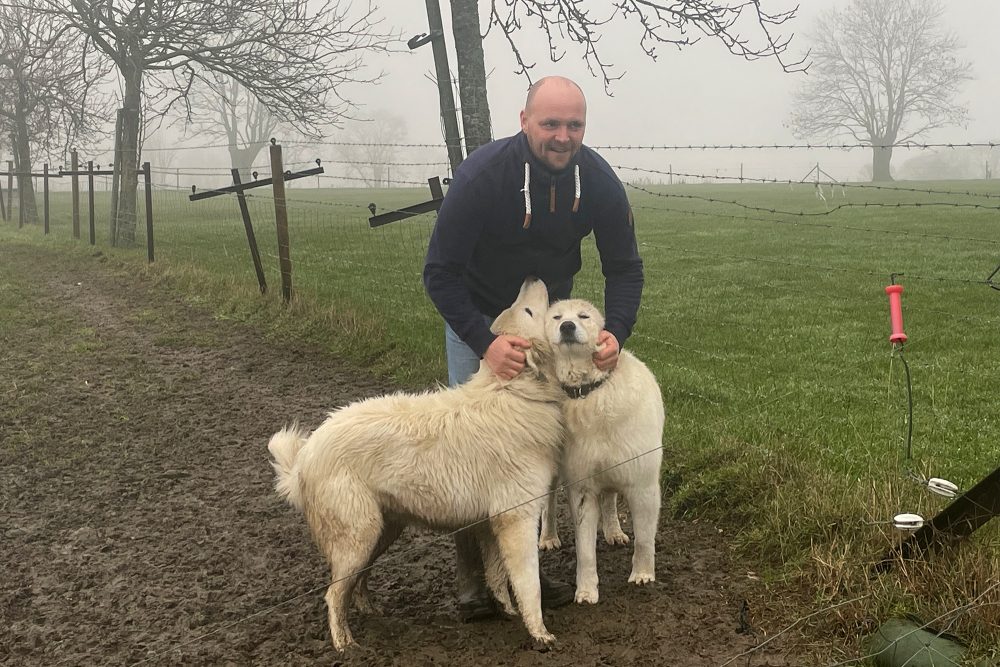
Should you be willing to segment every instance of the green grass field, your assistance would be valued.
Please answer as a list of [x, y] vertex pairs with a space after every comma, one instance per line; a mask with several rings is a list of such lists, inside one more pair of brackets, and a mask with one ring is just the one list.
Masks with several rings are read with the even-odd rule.
[[[850, 187], [818, 197], [812, 185], [672, 185], [629, 189], [647, 275], [643, 306], [630, 348], [650, 366], [662, 385], [667, 414], [664, 477], [670, 511], [717, 521], [734, 535], [742, 554], [758, 565], [779, 598], [796, 593], [798, 612], [860, 595], [864, 600], [816, 621], [819, 633], [852, 635], [866, 619], [906, 610], [930, 619], [961, 605], [1000, 579], [1000, 531], [995, 524], [982, 530], [960, 550], [872, 582], [866, 577], [867, 565], [901, 537], [888, 523], [896, 512], [918, 512], [930, 518], [947, 504], [904, 476], [907, 400], [903, 367], [889, 345], [889, 309], [884, 289], [893, 273], [901, 274], [907, 358], [913, 375], [913, 468], [967, 488], [1000, 465], [1000, 421], [996, 416], [1000, 352], [1000, 293], [984, 283], [1000, 262], [1000, 182], [898, 183], [900, 188], [933, 189], [958, 195]], [[445, 379], [441, 322], [422, 289], [420, 268], [434, 217], [426, 215], [375, 229], [367, 228], [369, 201], [382, 211], [426, 200], [426, 189], [392, 190], [291, 189], [289, 206], [295, 304], [281, 307], [272, 203], [265, 195], [251, 198], [251, 211], [271, 291], [260, 298], [235, 200], [228, 197], [190, 203], [185, 193], [158, 190], [154, 193], [156, 268], [186, 286], [193, 300], [209, 304], [222, 316], [246, 319], [277, 335], [302, 335], [413, 388]], [[67, 195], [54, 195], [50, 236], [43, 237], [39, 226], [2, 225], [0, 238], [86, 248], [86, 205], [81, 242], [71, 240]], [[994, 589], [990, 604], [956, 617], [950, 629], [965, 635], [983, 655], [1000, 645], [1000, 597]], [[602, 304], [602, 279], [593, 246], [585, 245], [585, 267], [578, 278], [576, 294]], [[104, 252], [142, 267], [145, 251], [107, 249], [107, 194], [99, 193], [97, 243]], [[973, 204], [983, 207], [934, 206], [930, 203]]]

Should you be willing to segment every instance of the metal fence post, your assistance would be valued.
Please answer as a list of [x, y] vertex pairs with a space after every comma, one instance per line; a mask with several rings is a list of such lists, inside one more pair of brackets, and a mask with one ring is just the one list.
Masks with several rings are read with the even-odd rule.
[[142, 166], [145, 188], [146, 222], [147, 250], [148, 262], [152, 263], [154, 259], [153, 223], [152, 204], [151, 168], [149, 162], [144, 162]]
[[[247, 237], [253, 263], [261, 293], [265, 294], [267, 290], [266, 281], [252, 224], [243, 189], [237, 190], [237, 198]], [[239, 169], [231, 168], [234, 185], [238, 186], [242, 185]]]
[[48, 163], [44, 163], [43, 168], [43, 224], [44, 234], [48, 234], [50, 230], [49, 227], [49, 167]]
[[77, 174], [78, 168], [78, 156], [77, 152], [74, 148], [71, 152], [71, 171], [73, 172], [71, 177], [72, 203], [72, 220], [73, 238], [80, 239], [80, 223], [79, 200], [79, 179]]
[[89, 240], [91, 245], [96, 245], [95, 220], [95, 208], [94, 185], [94, 168], [93, 161], [89, 160], [87, 164], [88, 174], [88, 204], [89, 226]]

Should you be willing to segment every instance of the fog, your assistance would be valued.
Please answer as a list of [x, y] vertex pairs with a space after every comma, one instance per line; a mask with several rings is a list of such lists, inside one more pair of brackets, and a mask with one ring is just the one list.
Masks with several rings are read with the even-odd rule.
[[[565, 58], [554, 64], [548, 58], [544, 34], [526, 21], [518, 37], [526, 58], [535, 62], [532, 79], [555, 73], [575, 79], [588, 97], [587, 145], [800, 144], [786, 126], [795, 89], [808, 73], [784, 73], [776, 61], [767, 58], [749, 62], [729, 53], [721, 42], [703, 35], [698, 43], [680, 50], [662, 44], [654, 62], [638, 48], [638, 26], [623, 20], [607, 27], [600, 45], [616, 76], [607, 96], [602, 80], [590, 74], [577, 47], [565, 43]], [[824, 172], [840, 180], [859, 180], [871, 158], [869, 150], [768, 150], [652, 151], [600, 150], [612, 164], [723, 176], [739, 176], [741, 168], [747, 177], [800, 180], [818, 163]], [[1000, 139], [1000, 64], [997, 57], [996, 28], [1000, 23], [1000, 3], [995, 0], [944, 2], [946, 26], [957, 34], [964, 45], [962, 57], [972, 62], [974, 79], [965, 86], [961, 99], [969, 108], [969, 126], [940, 129], [922, 138], [929, 142], [979, 142]], [[369, 72], [385, 72], [378, 85], [346, 87], [340, 92], [359, 106], [357, 115], [369, 118], [389, 112], [405, 119], [407, 143], [443, 143], [431, 45], [366, 59]], [[494, 138], [518, 132], [518, 117], [529, 81], [516, 73], [517, 65], [506, 41], [494, 28], [485, 41], [489, 96]], [[795, 32], [787, 60], [800, 58], [810, 46], [807, 35], [815, 29], [817, 18], [828, 8], [846, 6], [846, 0], [812, 0], [801, 5], [796, 20], [782, 27], [785, 34]], [[382, 4], [384, 26], [399, 29], [404, 39], [428, 31], [424, 3], [395, 1]], [[229, 166], [224, 148], [207, 151], [178, 151], [171, 167]], [[444, 149], [401, 149], [395, 161], [445, 161]], [[343, 159], [343, 148], [327, 145], [298, 151], [301, 158]], [[176, 130], [165, 130], [151, 137], [147, 147], [176, 145]], [[897, 150], [892, 166], [897, 170], [920, 150]], [[399, 177], [421, 180], [434, 173], [434, 169], [410, 168]], [[447, 44], [452, 43], [448, 1], [441, 0]], [[774, 10], [793, 6], [779, 0], [763, 0], [766, 8]], [[343, 139], [343, 133], [331, 129], [330, 140]], [[198, 145], [197, 137], [184, 139], [183, 145]], [[457, 61], [451, 48], [450, 65], [454, 73]], [[742, 32], [749, 35], [755, 26], [747, 24]], [[331, 165], [330, 174], [347, 174]]]

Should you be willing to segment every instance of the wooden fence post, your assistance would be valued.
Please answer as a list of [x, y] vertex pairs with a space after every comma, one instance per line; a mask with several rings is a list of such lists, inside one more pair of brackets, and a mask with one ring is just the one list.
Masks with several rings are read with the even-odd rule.
[[94, 185], [94, 166], [92, 160], [88, 160], [88, 204], [89, 226], [89, 240], [91, 245], [96, 245], [95, 220], [95, 208]]
[[277, 232], [279, 263], [282, 282], [282, 297], [285, 302], [290, 301], [292, 289], [292, 270], [290, 258], [289, 238], [283, 164], [281, 148], [273, 138], [269, 149], [272, 177], [272, 184]]
[[[267, 289], [265, 276], [263, 270], [258, 248], [247, 205], [244, 191], [240, 188], [237, 192], [237, 197], [240, 210], [243, 221], [260, 290], [261, 294], [266, 294]], [[234, 185], [241, 186], [242, 184], [239, 169], [231, 168]]]
[[49, 167], [48, 163], [44, 163], [43, 168], [43, 224], [44, 234], [48, 234], [50, 230], [49, 225]]
[[80, 239], [80, 223], [79, 200], [79, 179], [77, 173], [79, 165], [77, 152], [74, 148], [71, 152], [71, 171], [73, 172], [71, 176], [72, 204], [72, 220], [73, 238]]
[[7, 198], [7, 209], [10, 213], [11, 219], [13, 215], [13, 203], [12, 199], [13, 187], [13, 180], [14, 168], [12, 159], [7, 161], [8, 167], [8, 174], [7, 185], [8, 189]]
[[0, 178], [0, 218], [6, 222], [8, 218], [6, 210], [6, 205], [4, 201], [3, 184]]
[[150, 162], [144, 162], [142, 166], [145, 188], [146, 224], [147, 249], [148, 263], [154, 262], [154, 250], [153, 227], [151, 172]]

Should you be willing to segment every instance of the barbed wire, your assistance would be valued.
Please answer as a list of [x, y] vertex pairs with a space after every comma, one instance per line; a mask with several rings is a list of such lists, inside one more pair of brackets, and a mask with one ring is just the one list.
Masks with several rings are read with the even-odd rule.
[[[822, 149], [827, 150], [868, 149], [877, 148], [926, 149], [947, 148], [951, 149], [968, 148], [994, 148], [1000, 146], [1000, 142], [983, 141], [971, 142], [926, 142], [905, 141], [890, 143], [845, 142], [841, 143], [829, 142], [736, 144], [708, 143], [670, 144], [623, 144], [587, 145], [594, 150], [675, 150], [739, 150]], [[447, 142], [422, 143], [418, 142], [365, 142], [318, 140], [296, 140], [282, 141], [278, 140], [278, 144], [291, 146], [306, 145], [369, 147], [419, 148], [445, 149], [450, 146]], [[268, 140], [256, 142], [222, 143], [197, 146], [143, 147], [144, 151], [154, 152], [159, 151], [194, 150], [209, 148], [240, 148], [258, 145], [270, 145]], [[102, 153], [115, 152], [115, 147], [94, 149]]]
[[785, 149], [823, 149], [836, 150], [862, 148], [867, 149], [876, 148], [880, 149], [899, 148], [907, 149], [958, 148], [994, 148], [1000, 146], [999, 142], [958, 142], [924, 143], [908, 141], [895, 143], [877, 144], [860, 142], [848, 143], [824, 143], [750, 144], [719, 144], [627, 145], [591, 145], [590, 148], [596, 150], [671, 150], [675, 151], [684, 150], [744, 150]]
[[[726, 254], [678, 247], [677, 246], [646, 243], [647, 246], [659, 249], [665, 249], [685, 253], [697, 254], [721, 258], [729, 260], [745, 260], [786, 266], [794, 268], [807, 268], [820, 271], [847, 273], [872, 276], [883, 278], [890, 272], [880, 272], [838, 267], [833, 267], [794, 262], [754, 256]], [[975, 285], [988, 285], [986, 280], [967, 279], [914, 274], [906, 272], [906, 278], [912, 280], [921, 280], [941, 282], [951, 282]]]
[[753, 206], [737, 201], [697, 195], [674, 193], [663, 193], [654, 191], [624, 180], [623, 184], [634, 189], [656, 197], [687, 199], [732, 205], [749, 210], [774, 214], [805, 217], [815, 217], [831, 215], [842, 209], [855, 208], [902, 208], [941, 207], [968, 208], [1000, 211], [1000, 205], [990, 205], [960, 202], [849, 202], [836, 205], [824, 211], [789, 211], [773, 208]]
[[822, 229], [859, 231], [869, 233], [876, 233], [895, 236], [910, 236], [922, 238], [956, 241], [967, 241], [1000, 245], [1000, 240], [984, 238], [934, 234], [904, 230], [891, 230], [826, 223], [810, 222], [772, 218], [766, 218], [705, 211], [697, 211], [667, 207], [654, 207], [642, 205], [632, 205], [634, 210], [676, 213], [715, 218], [726, 218], [800, 227], [824, 228]]
[[660, 175], [699, 178], [706, 180], [721, 180], [773, 184], [802, 185], [814, 185], [818, 183], [822, 185], [837, 186], [848, 188], [882, 190], [928, 194], [944, 194], [948, 195], [981, 197], [989, 199], [1000, 199], [1000, 194], [982, 193], [978, 192], [914, 188], [902, 186], [891, 186], [828, 180], [822, 181], [796, 179], [798, 180], [766, 178], [755, 178], [740, 176], [727, 176], [669, 171], [619, 165], [612, 165], [615, 169], [656, 174]]

